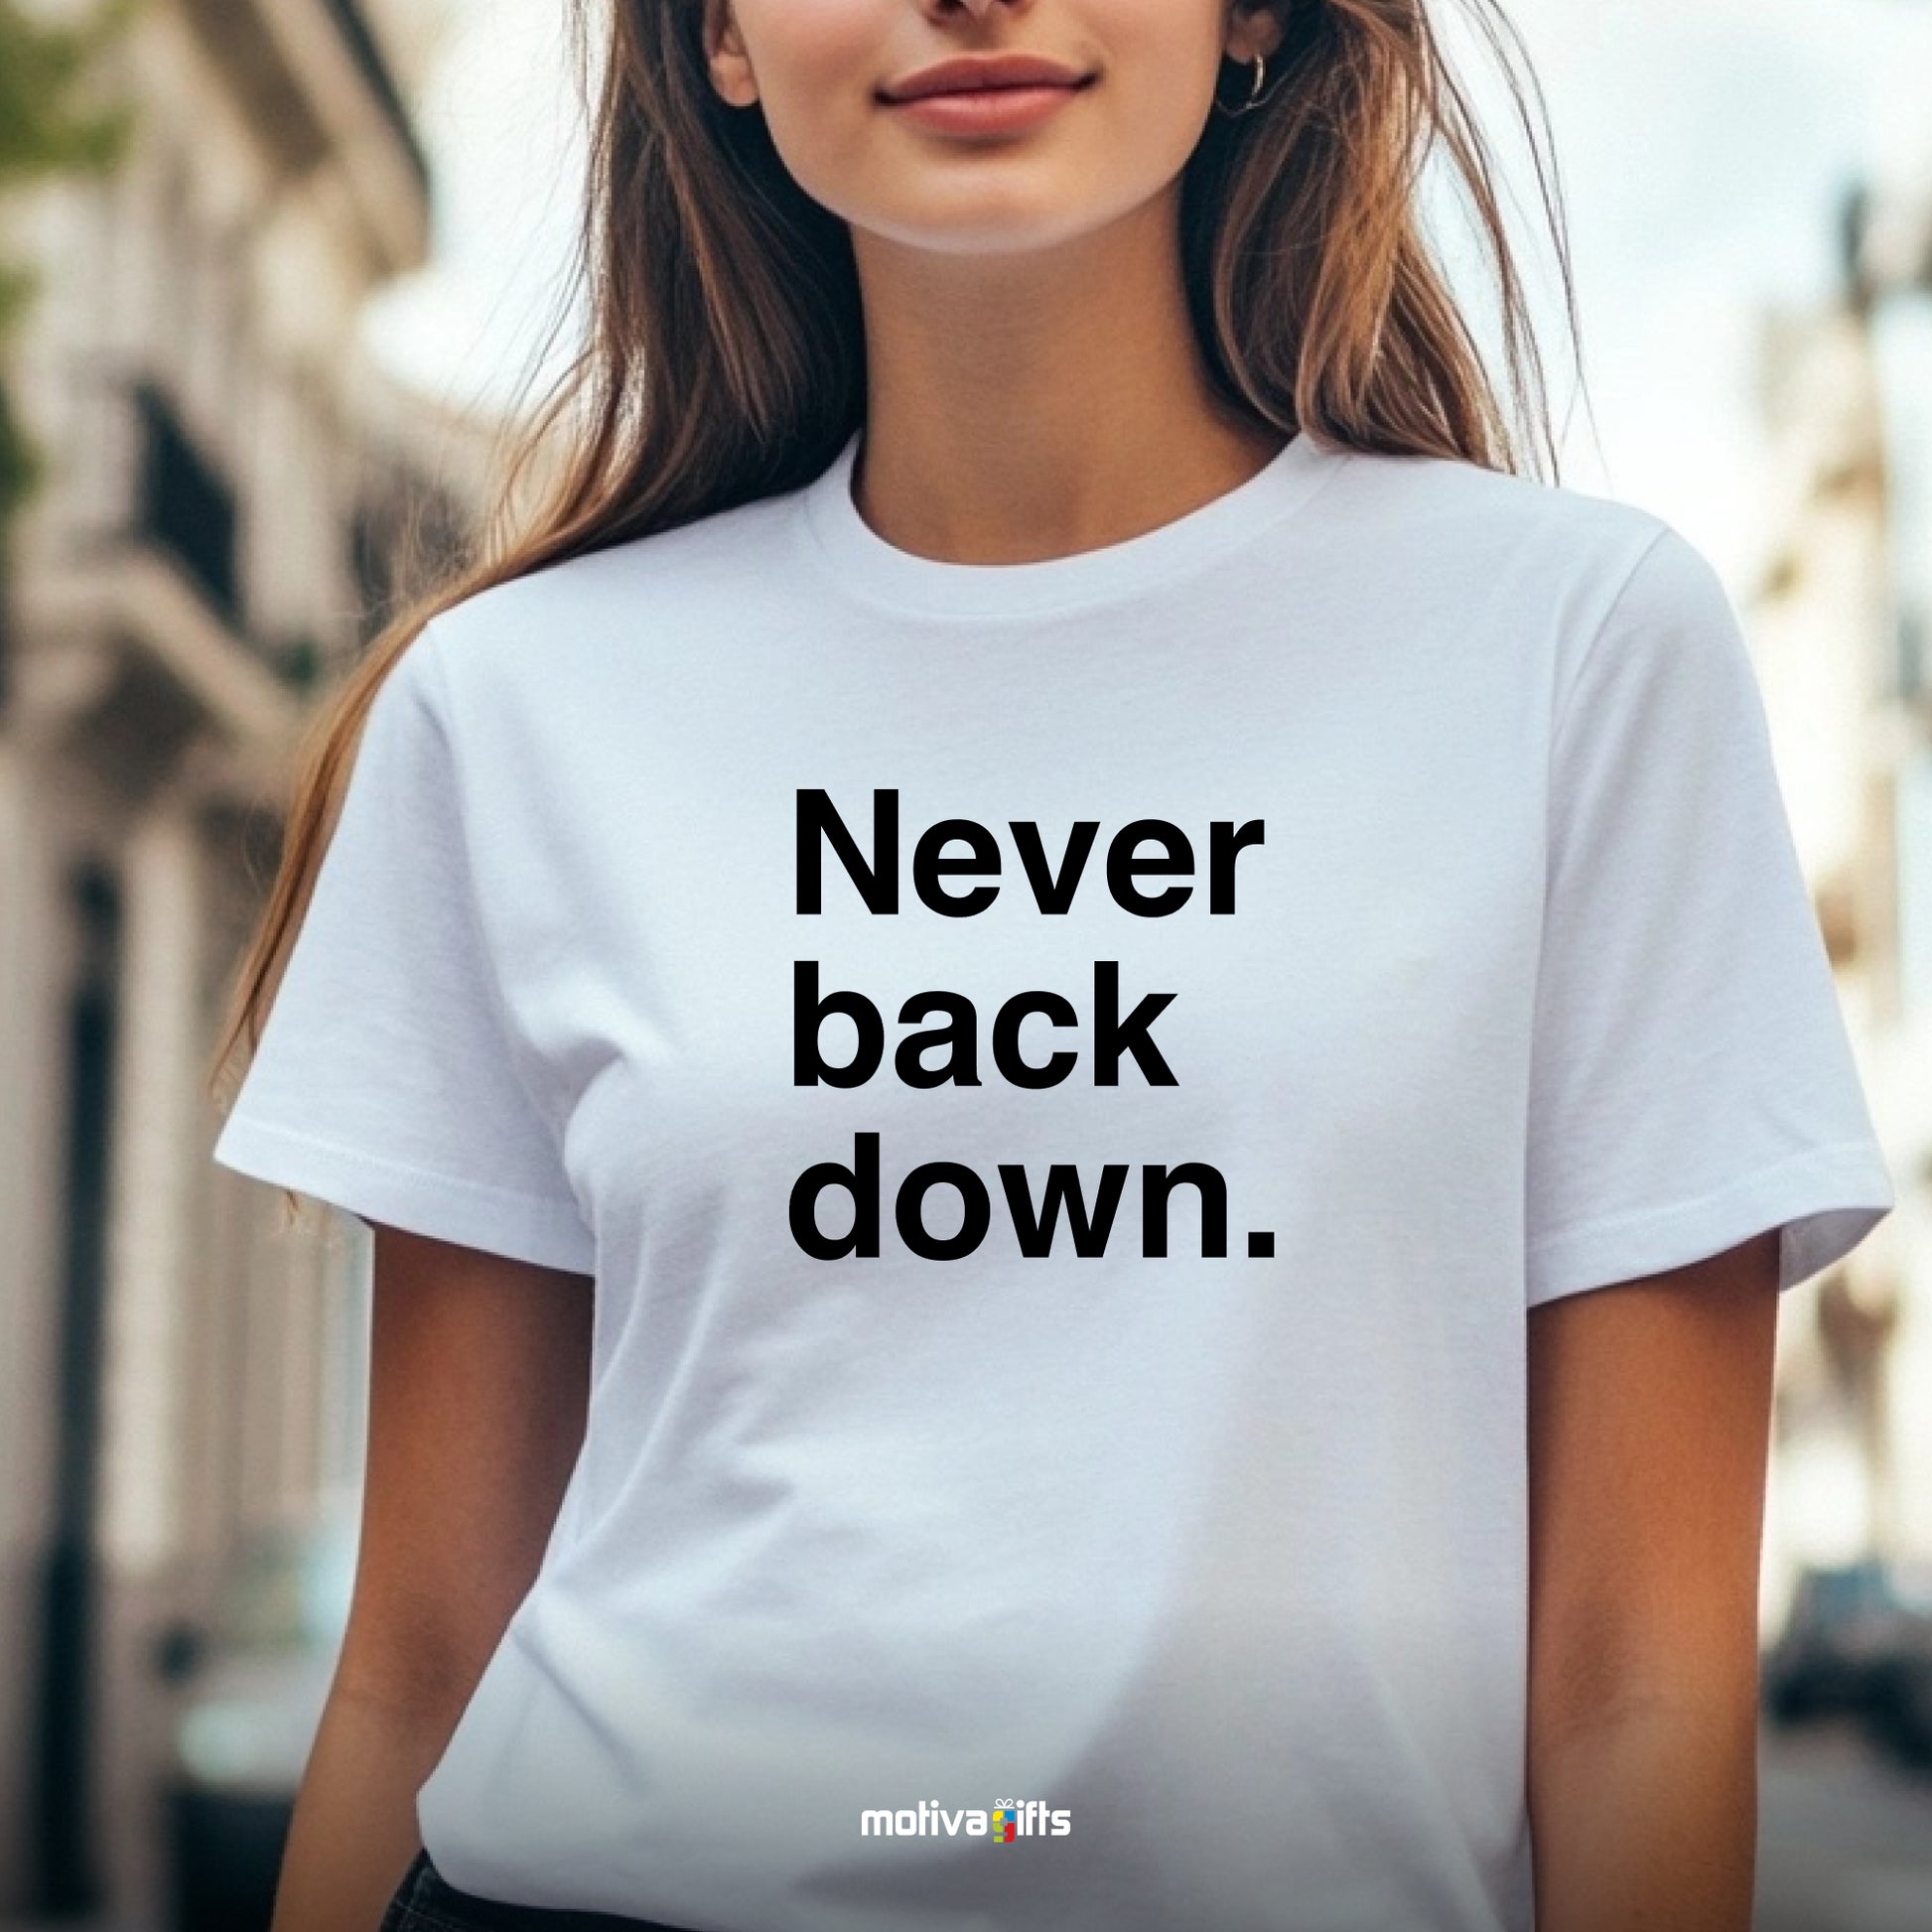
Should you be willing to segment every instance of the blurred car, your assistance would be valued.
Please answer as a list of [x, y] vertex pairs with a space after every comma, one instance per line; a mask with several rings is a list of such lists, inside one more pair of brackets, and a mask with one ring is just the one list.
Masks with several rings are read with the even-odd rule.
[[346, 1614], [354, 1552], [352, 1524], [325, 1523], [308, 1530], [266, 1532], [242, 1552], [209, 1635], [177, 1632], [164, 1639], [170, 1673], [187, 1682], [176, 1725], [169, 1805], [171, 1884], [170, 1923], [179, 1932], [266, 1932], [296, 1793], [331, 1685]]
[[1778, 1724], [1795, 1725], [1835, 1715], [1855, 1719], [1877, 1745], [1902, 1764], [1932, 1771], [1932, 1570], [1871, 1559], [1849, 1565], [1808, 1570], [1800, 1577], [1784, 1627], [1764, 1657], [1761, 1678], [1765, 1709]]

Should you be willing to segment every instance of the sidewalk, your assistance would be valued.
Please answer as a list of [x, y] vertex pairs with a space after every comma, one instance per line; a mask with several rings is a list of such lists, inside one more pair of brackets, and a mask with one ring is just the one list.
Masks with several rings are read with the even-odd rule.
[[1908, 1777], [1877, 1759], [1849, 1726], [1780, 1734], [1767, 1726], [1760, 1768], [1758, 1906], [1753, 1932], [1932, 1932], [1932, 1781]]

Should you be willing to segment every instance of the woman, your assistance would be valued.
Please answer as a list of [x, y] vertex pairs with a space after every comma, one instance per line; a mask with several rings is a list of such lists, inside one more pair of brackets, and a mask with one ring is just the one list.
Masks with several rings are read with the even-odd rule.
[[720, 0], [616, 7], [592, 150], [590, 346], [548, 423], [572, 435], [564, 478], [530, 529], [376, 643], [319, 740], [236, 1016], [254, 1055], [216, 1157], [374, 1226], [373, 1369], [366, 1511], [350, 1626], [288, 1845], [277, 1929], [645, 1923], [732, 1932], [1744, 1929], [1750, 1904], [1757, 1551], [1776, 1294], [1847, 1253], [1892, 1204], [1782, 808], [1743, 638], [1710, 565], [1656, 516], [1527, 478], [1419, 226], [1417, 161], [1434, 135], [1493, 235], [1513, 369], [1523, 313], [1483, 155], [1417, 0]]

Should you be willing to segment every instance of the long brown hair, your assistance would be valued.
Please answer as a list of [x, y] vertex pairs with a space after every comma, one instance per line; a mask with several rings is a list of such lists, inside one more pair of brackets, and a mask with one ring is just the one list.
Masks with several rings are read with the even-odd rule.
[[[847, 226], [795, 185], [757, 110], [725, 104], [710, 83], [703, 31], [723, 0], [610, 0], [609, 39], [590, 107], [587, 191], [575, 261], [590, 320], [582, 346], [528, 423], [471, 558], [381, 628], [312, 725], [300, 758], [278, 872], [243, 963], [214, 1062], [215, 1079], [241, 1039], [253, 1051], [305, 909], [375, 688], [430, 618], [483, 588], [808, 482], [824, 469], [864, 414], [865, 370], [858, 284]], [[1246, 114], [1211, 114], [1181, 180], [1182, 266], [1203, 356], [1218, 393], [1253, 420], [1360, 451], [1453, 457], [1493, 469], [1522, 469], [1521, 424], [1540, 434], [1552, 480], [1558, 471], [1540, 355], [1502, 214], [1492, 155], [1433, 29], [1430, 0], [1290, 0], [1262, 102]], [[1512, 414], [1501, 408], [1472, 336], [1426, 241], [1420, 207], [1425, 164], [1440, 155], [1468, 199], [1494, 279]], [[1508, 80], [1553, 234], [1572, 339], [1580, 336], [1567, 243], [1540, 90], [1513, 70], [1522, 45], [1492, 0], [1465, 2]], [[519, 519], [507, 510], [542, 450], [562, 450], [554, 477]], [[572, 0], [569, 29], [581, 75], [589, 73], [586, 0]]]

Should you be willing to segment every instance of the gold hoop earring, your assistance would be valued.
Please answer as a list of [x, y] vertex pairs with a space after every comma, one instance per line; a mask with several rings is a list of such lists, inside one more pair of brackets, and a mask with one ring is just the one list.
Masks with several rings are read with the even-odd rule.
[[1246, 113], [1256, 106], [1261, 96], [1265, 77], [1265, 57], [1259, 53], [1254, 57], [1254, 77], [1247, 98], [1238, 106], [1230, 107], [1221, 101], [1217, 94], [1213, 101], [1216, 110], [1231, 117]]

